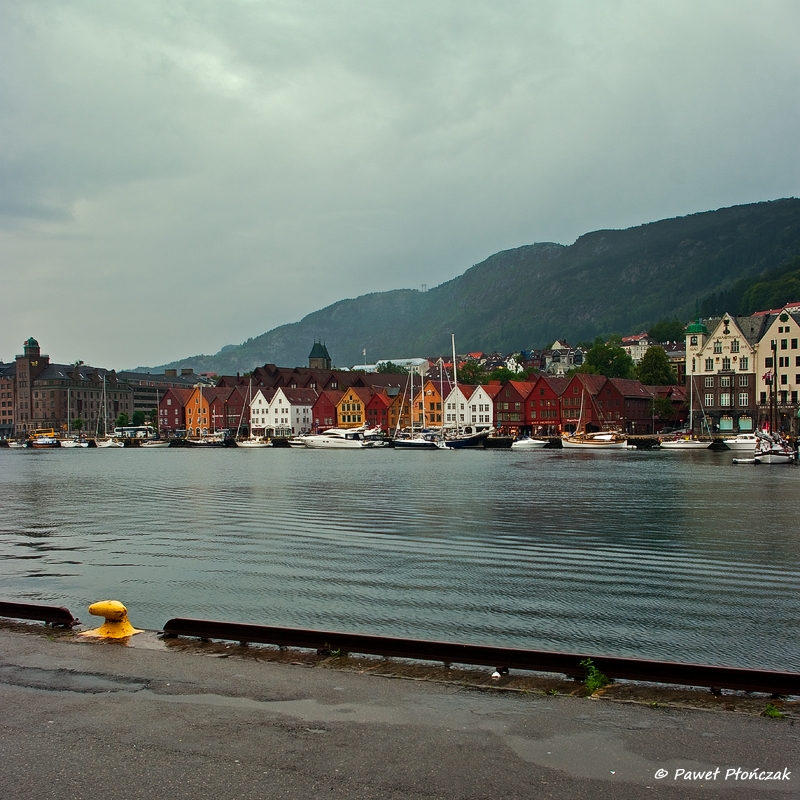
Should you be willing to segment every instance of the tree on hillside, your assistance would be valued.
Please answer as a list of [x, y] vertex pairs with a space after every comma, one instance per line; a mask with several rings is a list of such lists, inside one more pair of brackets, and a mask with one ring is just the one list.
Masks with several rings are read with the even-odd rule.
[[633, 361], [626, 351], [618, 345], [619, 338], [612, 338], [607, 345], [601, 337], [597, 337], [586, 355], [584, 363], [577, 371], [584, 373], [603, 375], [610, 378], [631, 378], [633, 373]]
[[380, 364], [377, 368], [376, 372], [382, 374], [403, 374], [407, 373], [407, 369], [391, 361], [387, 361]]
[[140, 426], [144, 425], [145, 420], [145, 416], [144, 412], [140, 410], [133, 411], [132, 421], [132, 425], [136, 426]]
[[665, 350], [661, 347], [653, 346], [648, 349], [634, 370], [634, 375], [641, 383], [651, 386], [662, 386], [675, 384], [677, 379]]
[[649, 336], [655, 341], [660, 343], [673, 342], [683, 342], [685, 337], [684, 326], [677, 318], [670, 319], [662, 318], [648, 332]]
[[489, 379], [482, 365], [475, 361], [467, 361], [459, 366], [457, 372], [457, 377], [459, 382], [468, 385], [473, 385], [486, 384]]

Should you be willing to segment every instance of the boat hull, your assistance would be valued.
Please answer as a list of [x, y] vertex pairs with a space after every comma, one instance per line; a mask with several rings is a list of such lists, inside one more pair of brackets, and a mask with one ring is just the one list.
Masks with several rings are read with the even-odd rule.
[[711, 443], [709, 442], [693, 440], [679, 440], [675, 441], [661, 441], [659, 446], [663, 449], [670, 450], [705, 450], [709, 448]]
[[512, 442], [511, 447], [512, 450], [536, 450], [544, 448], [548, 443], [547, 441], [532, 439], [523, 439]]

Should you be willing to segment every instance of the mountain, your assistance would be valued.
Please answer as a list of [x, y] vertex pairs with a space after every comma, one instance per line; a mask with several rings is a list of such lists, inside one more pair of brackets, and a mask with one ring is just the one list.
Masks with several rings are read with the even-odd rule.
[[401, 289], [343, 300], [304, 317], [301, 321], [276, 328], [237, 346], [226, 345], [217, 355], [188, 357], [154, 369], [189, 367], [226, 374], [246, 371], [268, 362], [286, 366], [305, 365], [315, 338], [324, 339], [336, 366], [359, 364], [365, 346], [371, 359], [447, 354], [451, 332], [456, 334], [459, 351], [505, 352], [546, 346], [557, 338], [579, 341], [615, 333], [626, 334], [646, 329], [661, 318], [692, 319], [700, 302], [712, 297], [716, 302], [727, 293], [760, 283], [758, 278], [800, 255], [800, 200], [793, 198], [720, 209], [646, 224], [624, 230], [601, 230], [583, 235], [571, 245], [540, 243], [496, 253], [456, 278], [426, 292]]

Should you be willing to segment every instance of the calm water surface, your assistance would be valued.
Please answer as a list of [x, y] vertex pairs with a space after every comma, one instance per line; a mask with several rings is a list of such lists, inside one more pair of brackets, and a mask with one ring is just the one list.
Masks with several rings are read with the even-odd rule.
[[191, 616], [240, 622], [322, 628], [468, 642], [800, 670], [800, 468], [783, 466], [733, 466], [731, 453], [452, 452], [171, 449], [0, 451], [0, 599], [64, 605], [87, 622], [86, 604], [104, 598], [122, 599], [138, 626], [158, 629], [172, 616]]

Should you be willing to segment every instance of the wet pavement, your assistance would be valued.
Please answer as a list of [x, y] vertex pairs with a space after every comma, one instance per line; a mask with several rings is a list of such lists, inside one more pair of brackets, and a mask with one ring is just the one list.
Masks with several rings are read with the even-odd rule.
[[793, 718], [771, 719], [754, 714], [662, 707], [526, 691], [469, 688], [455, 683], [393, 679], [364, 670], [343, 671], [262, 659], [256, 650], [245, 659], [218, 649], [170, 647], [149, 632], [133, 638], [130, 644], [81, 640], [40, 627], [0, 627], [0, 796], [5, 800], [127, 800], [171, 798], [373, 798], [448, 799], [697, 797], [702, 798], [790, 797], [800, 794], [800, 729]]

